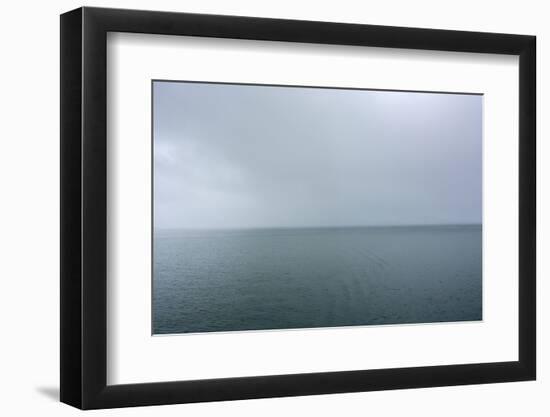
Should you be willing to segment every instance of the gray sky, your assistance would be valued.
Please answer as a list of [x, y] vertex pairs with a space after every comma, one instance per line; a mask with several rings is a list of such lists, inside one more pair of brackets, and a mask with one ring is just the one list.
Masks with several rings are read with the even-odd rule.
[[318, 226], [481, 223], [482, 145], [482, 96], [470, 95], [232, 85], [176, 82], [154, 82], [154, 204], [156, 228], [306, 227]]

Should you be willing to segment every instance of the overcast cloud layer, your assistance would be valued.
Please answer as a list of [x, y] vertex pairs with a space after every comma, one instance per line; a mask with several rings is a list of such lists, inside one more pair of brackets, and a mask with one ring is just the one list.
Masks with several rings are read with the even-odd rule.
[[481, 223], [482, 173], [482, 97], [474, 95], [442, 94], [231, 85], [176, 82], [154, 82], [154, 207], [156, 228], [308, 227], [319, 226], [437, 224]]

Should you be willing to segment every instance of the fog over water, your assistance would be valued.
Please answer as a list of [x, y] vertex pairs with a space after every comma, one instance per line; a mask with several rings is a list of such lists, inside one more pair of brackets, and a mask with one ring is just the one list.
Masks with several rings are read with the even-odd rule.
[[482, 173], [482, 96], [470, 95], [306, 88], [274, 87], [155, 81], [154, 86], [154, 219], [156, 230], [180, 228], [236, 228], [311, 227], [362, 225], [454, 224], [481, 223]]
[[165, 334], [464, 321], [482, 320], [482, 229], [481, 225], [482, 143], [482, 96], [471, 95], [161, 82], [154, 82], [154, 167], [153, 334]]

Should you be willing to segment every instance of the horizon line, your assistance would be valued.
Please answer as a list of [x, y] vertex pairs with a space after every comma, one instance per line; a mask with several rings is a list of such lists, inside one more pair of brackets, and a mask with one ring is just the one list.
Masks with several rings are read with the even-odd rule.
[[482, 223], [467, 222], [469, 223], [422, 223], [400, 224], [359, 225], [323, 225], [301, 226], [247, 226], [225, 227], [153, 227], [154, 231], [184, 230], [189, 231], [218, 231], [241, 230], [259, 230], [292, 229], [333, 229], [356, 228], [370, 228], [415, 227], [432, 227], [455, 226], [482, 226]]

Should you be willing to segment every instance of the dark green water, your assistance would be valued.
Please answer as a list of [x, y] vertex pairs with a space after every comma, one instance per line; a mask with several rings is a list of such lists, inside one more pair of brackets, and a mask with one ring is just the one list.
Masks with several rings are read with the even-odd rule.
[[480, 225], [466, 226], [362, 227], [348, 228], [272, 229], [201, 231], [168, 230], [156, 232], [154, 240], [153, 314], [153, 332], [157, 334], [346, 326], [482, 320], [482, 231]]

